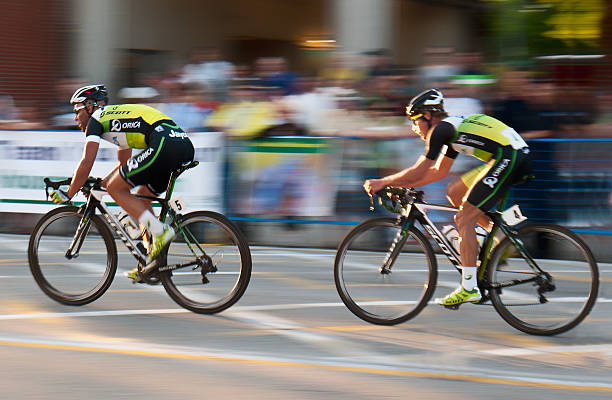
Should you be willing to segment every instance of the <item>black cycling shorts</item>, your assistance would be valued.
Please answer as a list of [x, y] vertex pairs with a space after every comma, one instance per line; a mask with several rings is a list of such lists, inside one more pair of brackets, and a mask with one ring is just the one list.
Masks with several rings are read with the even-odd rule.
[[158, 195], [166, 191], [171, 173], [185, 163], [192, 161], [194, 157], [194, 147], [185, 133], [179, 128], [165, 124], [160, 124], [149, 137], [148, 148], [130, 158], [119, 170], [121, 177], [133, 187], [144, 185], [154, 194]]
[[470, 204], [474, 205], [483, 211], [488, 211], [495, 205], [510, 188], [515, 183], [522, 178], [530, 173], [532, 168], [531, 155], [528, 147], [517, 150], [509, 146], [501, 147], [495, 158], [490, 161], [484, 168], [478, 166], [477, 170], [469, 171], [465, 176], [471, 174], [470, 178], [474, 181], [469, 185], [464, 178], [464, 182], [468, 186], [469, 194], [467, 200]]

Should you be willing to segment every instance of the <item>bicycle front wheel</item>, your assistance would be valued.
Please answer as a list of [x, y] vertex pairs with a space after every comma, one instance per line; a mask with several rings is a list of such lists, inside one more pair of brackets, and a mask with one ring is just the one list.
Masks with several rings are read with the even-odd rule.
[[245, 291], [250, 279], [252, 264], [250, 250], [247, 242], [235, 226], [225, 217], [218, 213], [207, 211], [196, 211], [183, 216], [180, 221], [176, 237], [171, 243], [165, 256], [165, 267], [160, 267], [160, 277], [163, 285], [170, 297], [183, 307], [197, 313], [210, 314], [217, 313], [226, 309], [238, 301]]
[[[413, 227], [408, 230], [405, 236], [401, 236], [401, 228], [396, 219], [387, 217], [376, 217], [365, 221], [353, 228], [345, 237], [338, 248], [334, 266], [334, 279], [337, 290], [342, 300], [349, 310], [362, 319], [373, 324], [392, 325], [404, 322], [416, 316], [427, 304], [434, 292], [437, 278], [437, 264], [434, 252], [429, 242], [420, 231]], [[383, 272], [381, 268], [394, 240], [399, 247], [389, 274]]]
[[83, 240], [77, 257], [68, 258], [66, 254], [75, 238], [75, 233], [83, 216], [78, 212], [79, 208], [74, 206], [65, 206], [54, 209], [42, 217], [33, 230], [30, 237], [28, 249], [28, 258], [31, 272], [42, 291], [54, 300], [67, 305], [84, 305], [97, 299], [106, 291], [112, 282], [117, 268], [117, 253], [114, 238], [109, 228], [99, 216], [94, 215], [88, 220], [81, 237], [76, 240]]
[[550, 224], [529, 224], [518, 230], [518, 239], [523, 243], [525, 251], [544, 273], [534, 271], [525, 258], [507, 237], [494, 249], [488, 269], [488, 278], [492, 288], [489, 293], [496, 310], [504, 320], [517, 329], [530, 334], [541, 335], [555, 335], [566, 331], [578, 325], [590, 312], [596, 300], [599, 284], [599, 273], [595, 259], [586, 244], [575, 234], [569, 230], [559, 226]]

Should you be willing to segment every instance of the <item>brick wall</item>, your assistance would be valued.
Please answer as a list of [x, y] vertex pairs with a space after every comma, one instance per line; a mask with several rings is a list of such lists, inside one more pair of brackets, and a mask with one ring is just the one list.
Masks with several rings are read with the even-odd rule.
[[69, 32], [69, 0], [30, 0], [24, 1], [0, 0], [0, 93], [11, 95], [18, 107], [34, 107], [42, 112], [39, 117], [46, 118], [51, 114], [55, 84], [65, 68], [65, 60], [67, 56]]

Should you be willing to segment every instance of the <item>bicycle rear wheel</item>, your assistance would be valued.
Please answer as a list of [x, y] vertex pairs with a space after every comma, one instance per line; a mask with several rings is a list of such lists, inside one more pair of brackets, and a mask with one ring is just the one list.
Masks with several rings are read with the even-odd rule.
[[[490, 289], [489, 294], [496, 310], [504, 320], [517, 329], [530, 334], [541, 335], [555, 335], [566, 331], [578, 325], [590, 312], [596, 300], [599, 284], [599, 274], [596, 262], [589, 248], [577, 235], [565, 228], [550, 224], [529, 224], [518, 230], [518, 237], [524, 245], [526, 252], [546, 274], [538, 276], [507, 237], [494, 249], [488, 269], [488, 278], [491, 285], [509, 285], [498, 289]], [[523, 280], [537, 277], [537, 280], [525, 283], [512, 284], [512, 280]]]
[[99, 216], [95, 215], [91, 216], [84, 234], [85, 236], [77, 257], [67, 258], [66, 253], [72, 242], [82, 217], [78, 212], [79, 208], [72, 206], [65, 206], [54, 209], [42, 217], [33, 230], [30, 237], [28, 249], [28, 257], [30, 268], [36, 282], [43, 292], [54, 300], [67, 305], [84, 305], [97, 299], [106, 291], [112, 282], [117, 268], [117, 253], [114, 238], [109, 228]]
[[[338, 248], [334, 266], [334, 279], [337, 290], [344, 304], [358, 317], [373, 324], [392, 325], [404, 322], [414, 317], [424, 308], [434, 292], [437, 279], [437, 262], [431, 245], [421, 232], [414, 227], [408, 230], [406, 236], [397, 236], [402, 229], [395, 218], [376, 217], [365, 221], [353, 228], [345, 237]], [[389, 274], [381, 273], [380, 269], [394, 240], [398, 240], [399, 251]]]
[[[167, 251], [162, 257], [165, 257], [165, 264], [169, 270], [160, 269], [160, 277], [163, 285], [170, 297], [183, 307], [197, 313], [212, 314], [226, 309], [238, 301], [245, 291], [250, 279], [252, 264], [250, 250], [246, 241], [236, 227], [223, 215], [208, 211], [198, 211], [187, 214], [181, 218], [176, 238], [172, 241]], [[206, 263], [208, 255], [211, 263]]]

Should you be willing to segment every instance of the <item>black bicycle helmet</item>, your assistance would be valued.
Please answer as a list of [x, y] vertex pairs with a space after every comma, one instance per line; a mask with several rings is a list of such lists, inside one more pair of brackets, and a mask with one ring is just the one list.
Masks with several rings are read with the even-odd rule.
[[443, 97], [442, 93], [437, 89], [429, 89], [420, 93], [414, 97], [406, 108], [406, 114], [412, 119], [422, 114], [426, 111], [433, 112], [444, 112]]
[[71, 104], [83, 103], [87, 99], [93, 100], [96, 104], [100, 101], [108, 102], [108, 91], [103, 84], [95, 84], [82, 87], [76, 90], [72, 96], [70, 100]]

